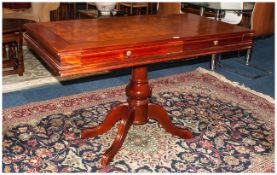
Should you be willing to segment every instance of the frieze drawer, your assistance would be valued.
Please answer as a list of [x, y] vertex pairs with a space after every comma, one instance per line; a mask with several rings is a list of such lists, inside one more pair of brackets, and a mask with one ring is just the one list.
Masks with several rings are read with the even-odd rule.
[[198, 41], [184, 41], [184, 51], [188, 50], [199, 49], [199, 48], [206, 49], [212, 48], [225, 46], [229, 45], [238, 44], [242, 42], [242, 36], [230, 36], [232, 37], [221, 38], [219, 39], [217, 38]]
[[163, 55], [174, 53], [182, 52], [183, 50], [183, 41], [176, 41], [172, 42], [168, 42], [158, 43], [160, 44], [155, 43], [152, 45], [146, 45], [138, 47], [131, 47], [123, 49], [111, 50], [112, 51], [91, 52], [84, 52], [82, 55], [82, 64], [95, 64], [101, 62], [110, 61], [108, 62], [114, 61], [114, 62], [130, 60], [137, 58], [149, 57]]

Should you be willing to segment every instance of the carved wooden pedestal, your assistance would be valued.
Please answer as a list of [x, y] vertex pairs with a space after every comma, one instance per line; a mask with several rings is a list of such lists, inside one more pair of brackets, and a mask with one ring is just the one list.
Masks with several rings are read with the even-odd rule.
[[106, 132], [112, 128], [116, 122], [120, 120], [120, 124], [118, 128], [117, 134], [111, 147], [104, 153], [101, 163], [103, 166], [108, 164], [111, 161], [122, 145], [129, 129], [132, 124], [144, 124], [148, 122], [149, 118], [152, 119], [157, 120], [167, 132], [185, 139], [189, 139], [192, 138], [192, 133], [188, 130], [175, 127], [171, 122], [166, 111], [162, 107], [157, 104], [150, 103], [149, 99], [151, 96], [151, 89], [148, 83], [147, 72], [147, 66], [141, 66], [139, 67], [133, 67], [132, 72], [132, 77], [129, 84], [126, 88], [126, 94], [128, 98], [128, 104], [123, 104], [119, 105], [112, 109], [106, 117], [102, 124], [98, 126], [93, 128], [83, 129], [81, 133], [81, 138], [83, 139], [97, 136]]

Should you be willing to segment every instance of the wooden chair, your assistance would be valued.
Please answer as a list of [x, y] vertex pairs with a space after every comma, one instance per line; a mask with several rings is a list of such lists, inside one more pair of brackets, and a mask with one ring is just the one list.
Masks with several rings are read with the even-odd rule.
[[96, 5], [95, 2], [87, 2], [86, 5], [86, 10], [89, 10], [92, 5], [92, 9], [96, 9]]
[[270, 35], [274, 33], [274, 10], [274, 3], [264, 3], [256, 2], [252, 13], [251, 24], [251, 29], [255, 31], [255, 37], [258, 37]]
[[163, 3], [158, 3], [157, 8], [157, 15], [163, 15], [178, 14], [182, 13], [181, 8], [181, 3], [165, 3], [161, 2]]
[[[18, 74], [19, 76], [23, 76], [24, 68], [23, 54], [22, 45], [22, 33], [18, 33], [20, 32], [16, 33], [4, 34], [2, 42], [2, 61], [3, 70], [2, 72], [3, 76], [14, 74]], [[5, 70], [3, 69], [7, 68], [10, 70]]]
[[[31, 5], [31, 7], [27, 9], [21, 9], [21, 11], [13, 10], [14, 9], [3, 8], [2, 11], [3, 19], [25, 19], [34, 21], [39, 22], [46, 22], [50, 21], [51, 17], [51, 11], [53, 11], [59, 8], [60, 4], [61, 3], [46, 3], [32, 2]], [[15, 3], [8, 3], [11, 4], [17, 4]]]
[[125, 13], [125, 14], [130, 15], [143, 15], [143, 8], [145, 11], [145, 15], [148, 15], [149, 14], [148, 9], [149, 11], [148, 3], [129, 3], [126, 2], [122, 3], [117, 3], [117, 10], [122, 11], [126, 12]]
[[[50, 17], [51, 21], [67, 20], [76, 19], [77, 15], [76, 7], [76, 3], [70, 2], [61, 2], [59, 8], [50, 12]], [[49, 4], [51, 4], [50, 2]]]

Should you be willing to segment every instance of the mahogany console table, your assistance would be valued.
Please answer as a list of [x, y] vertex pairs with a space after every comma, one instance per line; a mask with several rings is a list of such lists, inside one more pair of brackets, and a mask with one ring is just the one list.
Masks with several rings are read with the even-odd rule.
[[26, 33], [25, 38], [29, 47], [38, 54], [47, 65], [59, 76], [66, 76], [121, 68], [132, 67], [132, 75], [129, 83], [126, 88], [127, 104], [121, 104], [111, 110], [102, 124], [94, 128], [84, 128], [81, 133], [81, 138], [89, 138], [106, 132], [112, 128], [117, 121], [120, 121], [116, 137], [111, 147], [105, 152], [101, 161], [101, 165], [107, 165], [112, 159], [122, 145], [129, 129], [132, 124], [143, 124], [147, 122], [149, 118], [157, 120], [164, 128], [167, 132], [185, 139], [192, 138], [192, 133], [188, 130], [175, 127], [171, 122], [165, 110], [161, 106], [149, 102], [152, 89], [149, 87], [147, 75], [147, 65], [154, 63], [170, 61], [171, 60], [183, 59], [209, 54], [214, 54], [236, 50], [248, 49], [252, 47], [253, 31], [245, 28], [216, 21], [204, 18], [197, 15], [187, 13], [185, 14], [162, 16], [139, 16], [97, 19], [77, 20], [27, 24], [25, 25]]

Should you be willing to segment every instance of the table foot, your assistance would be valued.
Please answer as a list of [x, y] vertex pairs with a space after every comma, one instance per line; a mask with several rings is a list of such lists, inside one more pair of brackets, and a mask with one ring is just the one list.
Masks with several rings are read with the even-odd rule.
[[184, 139], [189, 139], [193, 137], [192, 132], [186, 129], [179, 128], [173, 125], [170, 119], [167, 114], [167, 113], [160, 105], [156, 104], [150, 103], [148, 107], [148, 114], [149, 118], [153, 119], [158, 121], [166, 131], [172, 134], [180, 137]]
[[116, 122], [117, 122], [123, 117], [127, 115], [128, 115], [129, 108], [127, 104], [121, 104], [117, 106], [113, 108], [112, 108], [104, 120], [99, 126], [91, 128], [83, 129], [81, 132], [81, 137], [82, 139], [94, 137], [98, 135], [100, 135], [106, 132], [112, 128]]
[[119, 123], [117, 134], [112, 145], [111, 146], [104, 154], [101, 160], [101, 165], [106, 166], [113, 158], [117, 152], [118, 152], [122, 145], [128, 132], [128, 131], [133, 123], [134, 119], [134, 110], [130, 110], [129, 113], [130, 114], [125, 115], [121, 120], [120, 125]]

